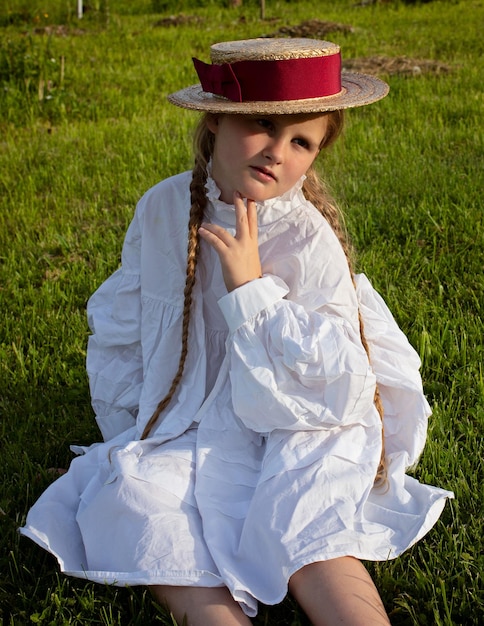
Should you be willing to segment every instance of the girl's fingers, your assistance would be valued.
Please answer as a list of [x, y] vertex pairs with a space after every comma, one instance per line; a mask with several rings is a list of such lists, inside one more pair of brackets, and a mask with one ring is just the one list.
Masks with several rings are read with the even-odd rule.
[[227, 250], [227, 245], [215, 234], [209, 230], [203, 227], [200, 227], [199, 232], [200, 237], [210, 245], [217, 253], [221, 258]]
[[247, 220], [247, 210], [244, 203], [243, 199], [239, 192], [234, 192], [233, 198], [234, 202], [235, 211], [236, 219], [236, 238], [240, 238], [244, 236], [246, 232]]
[[199, 228], [199, 232], [200, 236], [213, 245], [216, 244], [224, 246], [228, 246], [233, 238], [231, 234], [227, 232], [224, 228], [218, 225], [214, 224], [207, 223], [203, 223]]
[[250, 236], [257, 240], [258, 232], [258, 223], [257, 218], [256, 201], [249, 199], [247, 199], [247, 216], [249, 231]]
[[247, 234], [252, 238], [257, 240], [258, 230], [256, 203], [253, 199], [246, 198], [247, 207], [242, 197], [239, 192], [234, 192], [234, 203], [236, 215], [236, 238], [240, 239]]
[[258, 247], [258, 236], [256, 204], [253, 200], [247, 199], [247, 209], [241, 194], [234, 194], [234, 202], [236, 217], [236, 228], [235, 237], [222, 227], [215, 224], [203, 223], [199, 230], [200, 237], [210, 245], [219, 255], [224, 281], [228, 291], [232, 291], [238, 287], [260, 277], [262, 273]]

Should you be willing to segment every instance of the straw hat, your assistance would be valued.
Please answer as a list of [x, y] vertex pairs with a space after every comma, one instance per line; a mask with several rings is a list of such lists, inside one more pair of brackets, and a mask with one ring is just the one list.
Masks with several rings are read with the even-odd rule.
[[366, 105], [385, 97], [389, 89], [388, 84], [373, 76], [341, 71], [341, 56], [339, 46], [330, 42], [311, 39], [278, 39], [262, 38], [218, 43], [211, 46], [211, 65], [193, 58], [200, 83], [168, 95], [169, 101], [180, 107], [208, 112], [277, 114], [322, 112]]

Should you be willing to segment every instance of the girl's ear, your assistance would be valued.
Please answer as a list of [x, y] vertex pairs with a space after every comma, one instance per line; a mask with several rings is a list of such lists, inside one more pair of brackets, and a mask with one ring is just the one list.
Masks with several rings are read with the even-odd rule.
[[218, 131], [219, 117], [219, 115], [211, 113], [207, 115], [206, 121], [206, 125], [209, 131], [216, 135]]

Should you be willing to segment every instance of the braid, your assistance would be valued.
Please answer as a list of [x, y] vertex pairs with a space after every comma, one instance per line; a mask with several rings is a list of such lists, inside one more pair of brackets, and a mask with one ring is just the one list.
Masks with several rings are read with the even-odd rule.
[[187, 258], [186, 279], [184, 293], [184, 303], [182, 323], [182, 347], [177, 371], [173, 379], [169, 390], [165, 397], [160, 401], [153, 414], [147, 423], [140, 439], [145, 439], [158, 419], [173, 397], [182, 377], [188, 350], [189, 327], [191, 314], [193, 289], [196, 279], [196, 270], [200, 246], [200, 241], [198, 230], [202, 222], [206, 205], [205, 185], [207, 177], [206, 163], [203, 158], [196, 158], [190, 187], [191, 197], [191, 207], [188, 228], [188, 241]]
[[[310, 168], [307, 173], [303, 186], [303, 191], [306, 199], [314, 205], [327, 221], [339, 240], [345, 254], [353, 283], [356, 289], [353, 267], [354, 252], [345, 228], [342, 214], [328, 192], [324, 183], [317, 175], [314, 169]], [[330, 133], [323, 142], [321, 148], [326, 147], [336, 139], [342, 127], [342, 112], [337, 112], [338, 116], [329, 115], [328, 129]], [[382, 452], [375, 480], [377, 487], [385, 484], [387, 480], [387, 470], [385, 456], [384, 435], [382, 427]], [[362, 344], [370, 361], [370, 349], [366, 338], [362, 316], [358, 309], [359, 327], [360, 335]], [[374, 403], [383, 425], [384, 412], [378, 386], [375, 387]]]
[[[387, 481], [387, 469], [385, 453], [384, 431], [382, 426], [382, 450], [375, 480], [376, 487], [386, 485]], [[360, 311], [358, 311], [359, 325], [360, 333], [362, 344], [370, 360], [370, 349], [365, 334], [363, 320]], [[378, 386], [377, 384], [375, 387], [374, 400], [374, 404], [380, 416], [383, 425], [384, 410]], [[354, 277], [353, 282], [354, 284]]]

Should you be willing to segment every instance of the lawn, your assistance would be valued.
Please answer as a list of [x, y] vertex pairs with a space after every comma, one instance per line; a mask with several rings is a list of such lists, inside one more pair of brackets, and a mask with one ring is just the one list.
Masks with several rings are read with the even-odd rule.
[[[391, 84], [390, 96], [378, 104], [348, 112], [344, 137], [319, 163], [343, 211], [358, 254], [358, 268], [371, 278], [420, 355], [425, 389], [432, 408], [428, 443], [414, 474], [421, 480], [456, 492], [436, 526], [423, 540], [395, 561], [368, 565], [394, 625], [476, 625], [484, 621], [483, 581], [484, 421], [483, 323], [484, 279], [482, 80], [484, 4], [479, 0], [414, 2], [338, 0], [266, 2], [265, 19], [261, 19], [259, 2], [246, 0], [240, 8], [228, 8], [228, 2], [90, 0], [82, 20], [77, 19], [75, 0], [5, 0], [0, 8], [0, 277], [0, 416], [2, 480], [0, 490], [0, 619], [2, 624], [73, 624], [136, 625], [172, 623], [144, 589], [105, 587], [60, 575], [54, 559], [16, 532], [29, 508], [55, 476], [50, 468], [67, 467], [72, 457], [69, 444], [96, 442], [98, 435], [90, 406], [84, 363], [88, 331], [84, 309], [89, 295], [119, 265], [121, 244], [139, 196], [155, 182], [191, 166], [191, 132], [197, 115], [171, 106], [165, 98], [168, 93], [196, 81], [190, 56], [208, 60], [208, 46], [215, 41], [278, 34], [315, 34], [340, 43], [345, 63], [377, 73]], [[289, 598], [278, 607], [262, 607], [255, 625], [295, 626], [308, 623]]]

